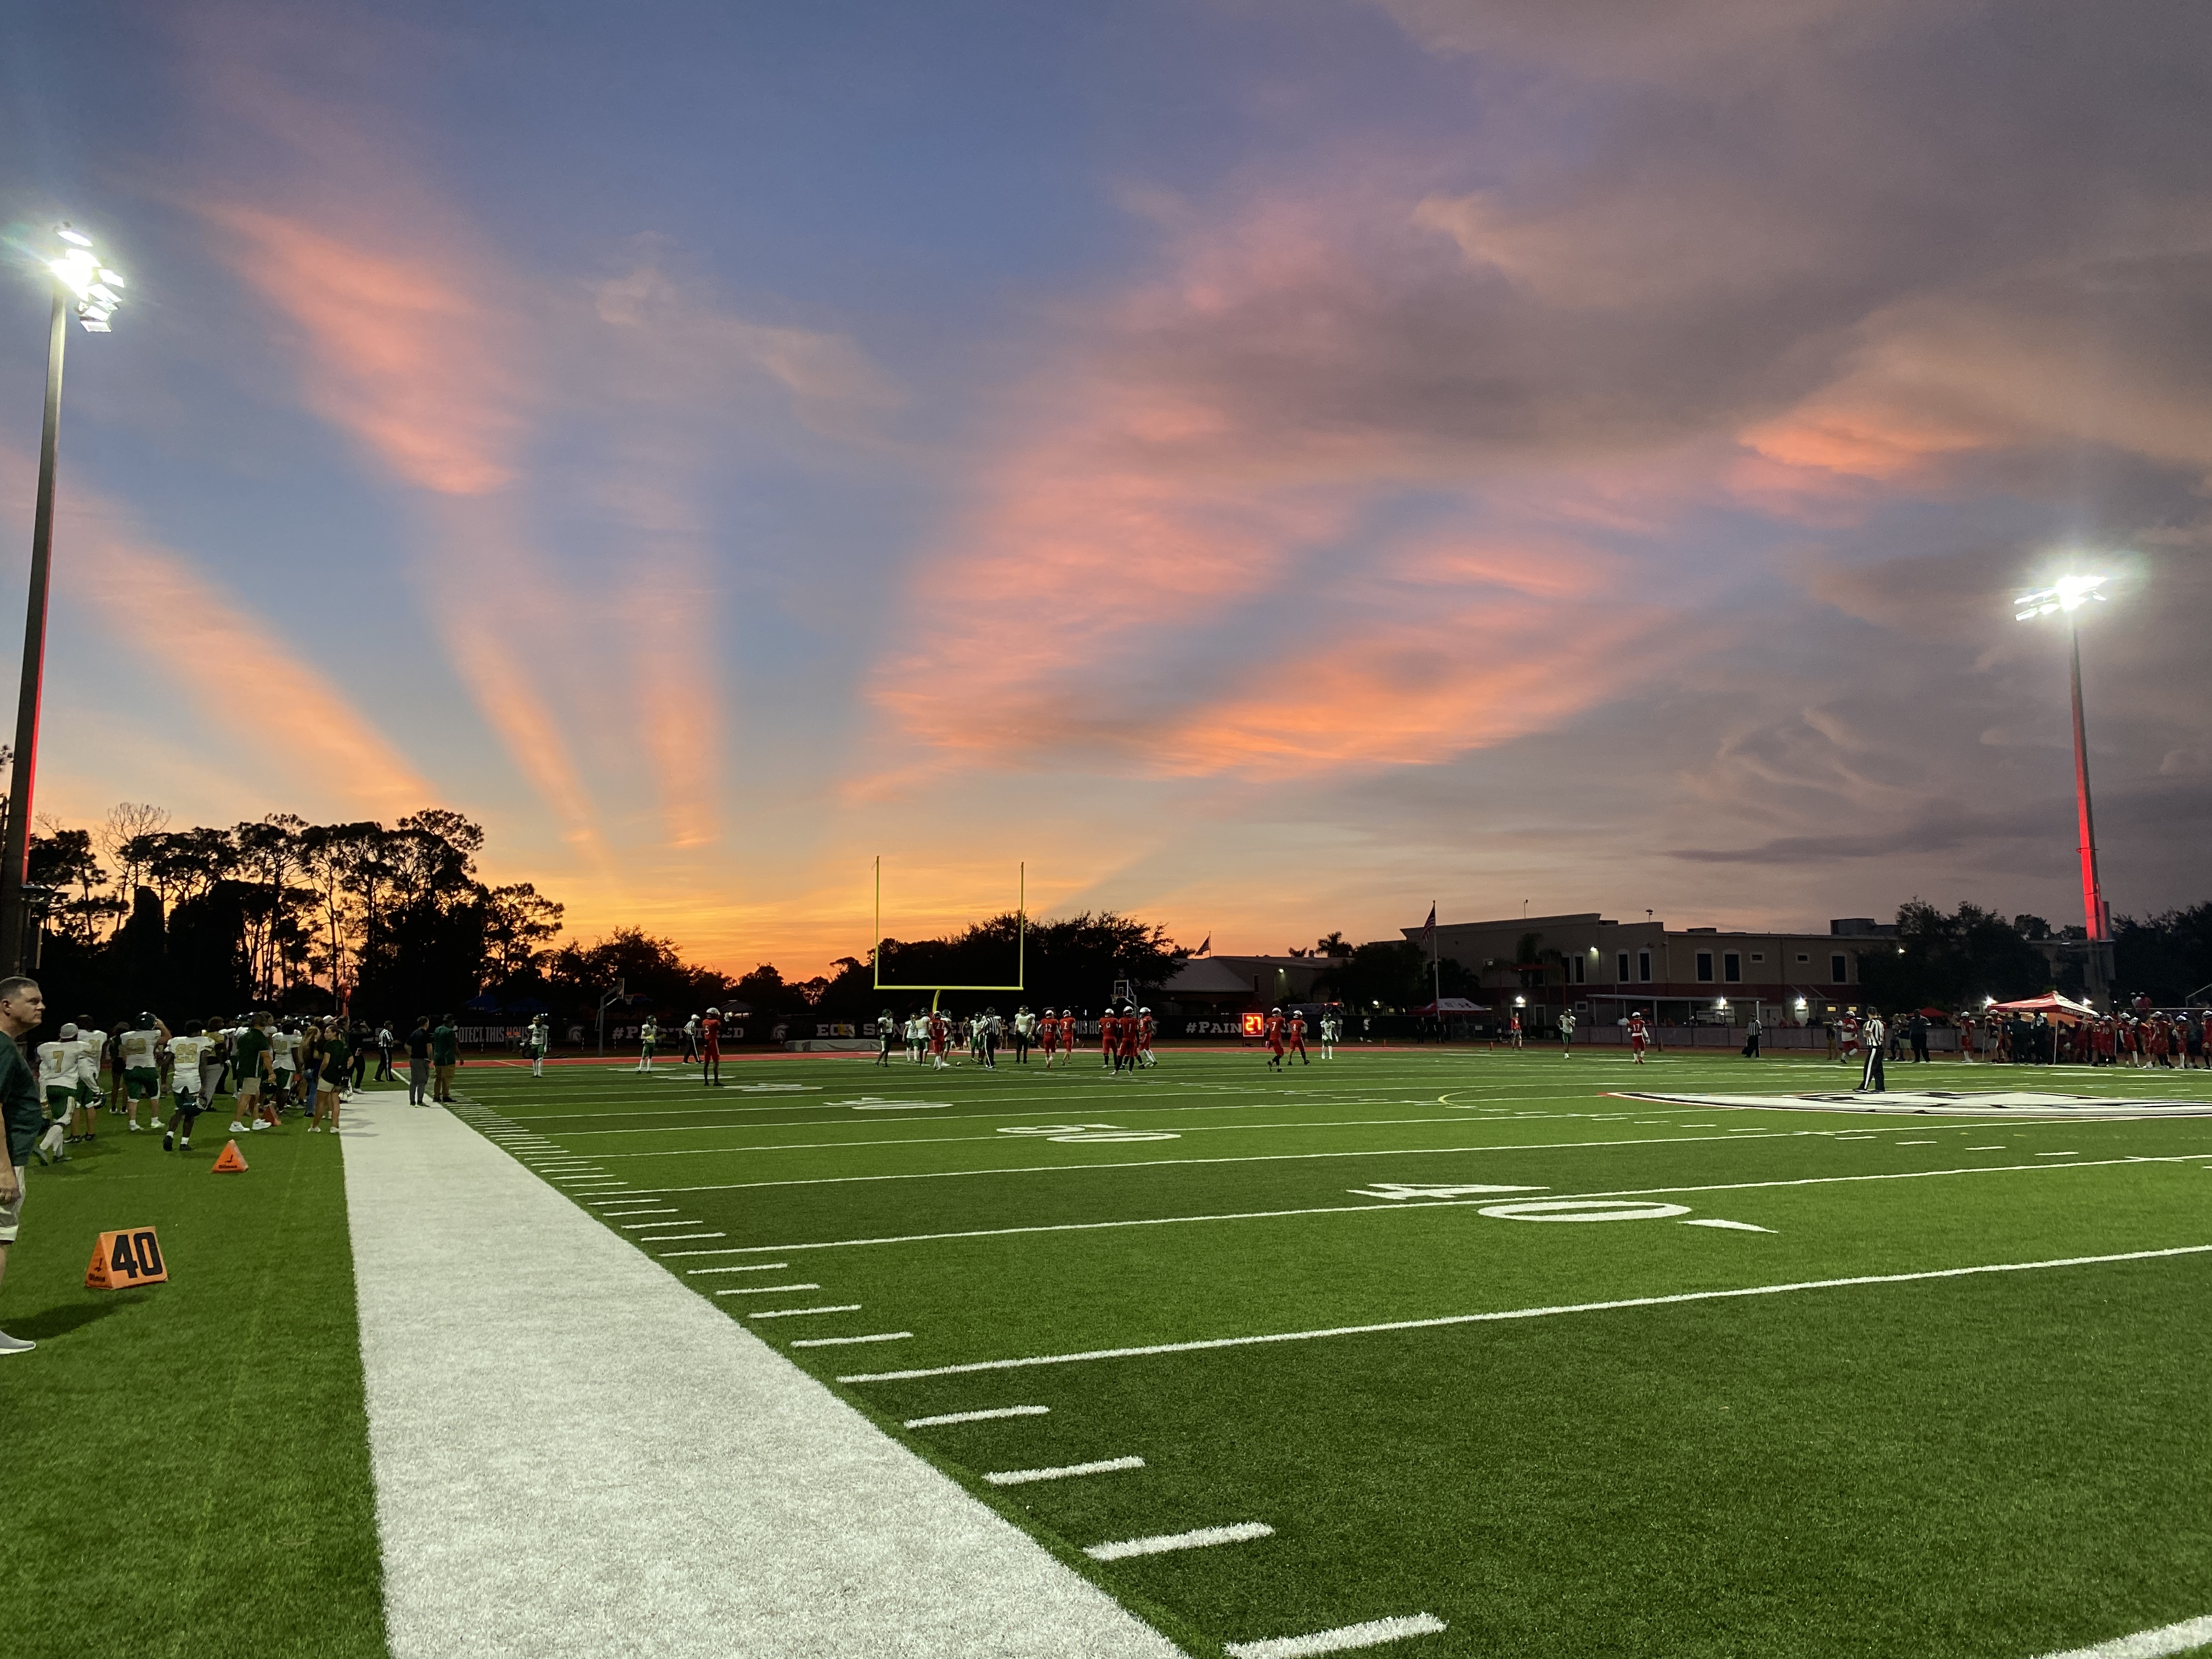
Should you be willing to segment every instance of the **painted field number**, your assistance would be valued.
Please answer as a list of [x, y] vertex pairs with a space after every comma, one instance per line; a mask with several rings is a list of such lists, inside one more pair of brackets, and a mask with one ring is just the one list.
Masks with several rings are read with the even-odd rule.
[[168, 1276], [155, 1230], [147, 1228], [101, 1233], [98, 1236], [85, 1281], [87, 1287], [110, 1289], [167, 1281]]

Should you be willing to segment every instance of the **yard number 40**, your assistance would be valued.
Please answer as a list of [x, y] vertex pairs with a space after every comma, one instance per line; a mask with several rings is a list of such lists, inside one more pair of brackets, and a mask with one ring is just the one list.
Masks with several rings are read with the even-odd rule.
[[168, 1276], [155, 1230], [147, 1227], [99, 1234], [85, 1281], [88, 1288], [117, 1288], [167, 1281]]

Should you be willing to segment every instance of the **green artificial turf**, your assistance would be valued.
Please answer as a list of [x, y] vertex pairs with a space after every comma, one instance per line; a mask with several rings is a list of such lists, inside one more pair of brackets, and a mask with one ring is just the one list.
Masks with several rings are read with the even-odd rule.
[[[2200, 1498], [2212, 1461], [2200, 1400], [2212, 1343], [2196, 1312], [2212, 1287], [2212, 1255], [2189, 1255], [889, 1380], [840, 1381], [902, 1370], [1803, 1281], [2212, 1244], [2212, 1119], [2051, 1123], [1723, 1109], [1621, 1100], [1609, 1090], [1835, 1090], [1843, 1073], [1820, 1063], [1668, 1057], [1639, 1070], [1609, 1054], [1357, 1052], [1278, 1075], [1251, 1054], [1176, 1054], [1135, 1079], [1002, 1066], [996, 1074], [809, 1060], [730, 1066], [728, 1089], [596, 1066], [468, 1068], [477, 1121], [525, 1125], [582, 1164], [533, 1152], [545, 1176], [706, 1296], [773, 1343], [1139, 1608], [1153, 1609], [1192, 1650], [1426, 1611], [1449, 1626], [1391, 1650], [1412, 1655], [1924, 1656], [2021, 1659], [2212, 1612], [2212, 1529]], [[2019, 1087], [2212, 1099], [2212, 1077], [1935, 1066], [1893, 1068], [1893, 1086]], [[1577, 1224], [1483, 1217], [1483, 1203], [1626, 1192], [1687, 1206], [1686, 1217]], [[1247, 1521], [1272, 1525], [1270, 1539], [1100, 1565], [1079, 1552], [1100, 1541]], [[1144, 1468], [1002, 1488], [984, 1474], [1132, 1455]], [[1379, 1199], [1382, 1182], [1535, 1188], [1451, 1202]], [[1018, 1405], [1048, 1413], [906, 1431], [906, 1418]], [[1053, 1126], [1162, 1138], [1067, 1142], [1027, 1132]], [[801, 1339], [895, 1332], [895, 1343], [795, 1348]], [[851, 1304], [857, 1311], [763, 1320], [757, 1313]], [[1683, 1226], [1723, 1218], [1769, 1231]]]
[[[0, 1361], [8, 1431], [0, 1449], [0, 1648], [10, 1659], [313, 1656], [318, 1659], [384, 1655], [381, 1584], [339, 1142], [298, 1126], [239, 1138], [251, 1167], [245, 1174], [211, 1174], [227, 1116], [206, 1114], [191, 1153], [163, 1154], [159, 1135], [127, 1133], [114, 1117], [67, 1164], [32, 1169], [23, 1229], [0, 1289], [0, 1328], [38, 1342], [36, 1352]], [[171, 1279], [137, 1290], [93, 1291], [82, 1284], [98, 1232], [149, 1225], [156, 1229]]]

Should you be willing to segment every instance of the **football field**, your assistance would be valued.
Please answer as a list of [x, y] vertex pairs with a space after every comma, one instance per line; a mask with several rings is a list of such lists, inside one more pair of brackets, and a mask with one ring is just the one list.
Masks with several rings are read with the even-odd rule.
[[[1628, 1097], [1838, 1091], [1850, 1079], [1820, 1061], [1708, 1057], [1354, 1049], [1277, 1074], [1255, 1054], [1167, 1052], [1158, 1069], [1115, 1077], [1082, 1054], [1071, 1069], [877, 1066], [860, 1057], [729, 1063], [720, 1091], [685, 1067], [467, 1066], [461, 1115], [606, 1227], [859, 1407], [1192, 1652], [1273, 1658], [1369, 1648], [1408, 1655], [1947, 1656], [2019, 1659], [2090, 1646], [2212, 1614], [2212, 1437], [2204, 1407], [2212, 1362], [2212, 1117], [2014, 1109], [1995, 1115], [1865, 1112]], [[2035, 1090], [2183, 1105], [2212, 1098], [2205, 1073], [1893, 1066], [1892, 1088]]]

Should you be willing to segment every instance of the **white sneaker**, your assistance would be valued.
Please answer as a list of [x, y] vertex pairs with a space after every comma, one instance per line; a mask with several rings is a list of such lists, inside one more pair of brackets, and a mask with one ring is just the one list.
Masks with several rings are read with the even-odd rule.
[[234, 1119], [228, 1127], [228, 1133], [235, 1134], [247, 1132], [248, 1126], [242, 1121]]
[[135, 1119], [129, 1121], [127, 1127], [130, 1133], [140, 1133], [141, 1126]]
[[258, 1131], [269, 1129], [273, 1127], [265, 1121], [258, 1120], [251, 1126], [252, 1131]]

